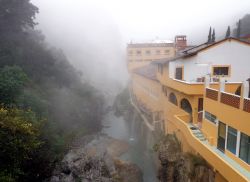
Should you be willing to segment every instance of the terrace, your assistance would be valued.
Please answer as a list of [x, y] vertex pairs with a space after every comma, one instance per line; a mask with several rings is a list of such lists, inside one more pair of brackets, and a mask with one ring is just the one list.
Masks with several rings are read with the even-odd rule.
[[[190, 81], [177, 79], [171, 78], [169, 76], [162, 74], [161, 75], [158, 71], [157, 76], [157, 78], [162, 84], [166, 86], [182, 92], [185, 94], [190, 95], [202, 95], [204, 94], [205, 86], [205, 82], [195, 81]], [[239, 82], [226, 82], [225, 85], [225, 91], [231, 93], [235, 93], [236, 89], [243, 83]], [[219, 83], [217, 79], [216, 81], [218, 82], [214, 82], [215, 80], [212, 82], [210, 82], [210, 87], [214, 89], [219, 89]]]
[[192, 146], [194, 150], [207, 160], [214, 169], [224, 176], [225, 176], [228, 181], [232, 181], [243, 182], [250, 181], [250, 173], [236, 162], [226, 155], [218, 150], [217, 148], [210, 145], [206, 139], [201, 131], [196, 127], [189, 123], [187, 119], [189, 115], [185, 114], [187, 115], [175, 115], [175, 120], [173, 123], [178, 129], [178, 131], [182, 133], [188, 142], [190, 146]]

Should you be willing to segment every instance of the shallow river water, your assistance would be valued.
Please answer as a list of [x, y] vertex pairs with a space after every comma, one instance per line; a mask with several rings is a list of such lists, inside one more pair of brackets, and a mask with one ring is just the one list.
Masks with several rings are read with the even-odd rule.
[[152, 149], [154, 143], [153, 138], [145, 125], [142, 121], [135, 121], [127, 122], [121, 117], [116, 117], [113, 112], [109, 112], [105, 117], [103, 121], [103, 125], [104, 127], [102, 132], [114, 138], [118, 139], [123, 140], [129, 143], [129, 149], [126, 153], [121, 156], [121, 159], [126, 160], [132, 162], [136, 164], [142, 169], [144, 182], [157, 182], [156, 173], [156, 166], [154, 162], [153, 150]]

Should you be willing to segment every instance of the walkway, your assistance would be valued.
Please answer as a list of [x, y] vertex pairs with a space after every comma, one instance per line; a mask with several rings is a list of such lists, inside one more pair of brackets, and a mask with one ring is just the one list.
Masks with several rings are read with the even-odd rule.
[[237, 171], [242, 175], [245, 176], [250, 182], [250, 172], [244, 168], [235, 161], [228, 156], [226, 155], [215, 147], [210, 145], [205, 137], [198, 127], [197, 127], [192, 124], [188, 124], [189, 128], [192, 132], [198, 139], [215, 153], [219, 156], [229, 164]]

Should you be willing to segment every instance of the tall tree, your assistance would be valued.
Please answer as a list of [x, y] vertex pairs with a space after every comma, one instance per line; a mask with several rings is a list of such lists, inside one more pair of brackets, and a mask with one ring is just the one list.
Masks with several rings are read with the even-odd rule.
[[34, 21], [35, 16], [38, 12], [38, 8], [32, 4], [31, 5], [30, 0], [1, 0], [0, 3], [0, 36], [4, 31], [4, 33], [11, 32], [16, 32], [14, 33], [21, 32], [28, 28], [33, 28], [36, 24]]
[[239, 38], [240, 38], [241, 34], [241, 21], [240, 19], [237, 25], [237, 32], [236, 37]]
[[212, 32], [211, 25], [209, 31], [208, 39], [207, 43], [211, 43], [212, 36]]
[[214, 43], [216, 38], [215, 35], [215, 29], [213, 29], [212, 38], [211, 37], [211, 42]]
[[228, 26], [225, 38], [229, 38], [231, 35], [231, 33], [230, 26]]

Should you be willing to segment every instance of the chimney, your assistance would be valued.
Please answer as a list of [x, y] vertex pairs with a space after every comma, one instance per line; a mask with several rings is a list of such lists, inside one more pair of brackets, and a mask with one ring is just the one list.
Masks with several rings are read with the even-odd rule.
[[187, 46], [187, 44], [186, 35], [178, 35], [176, 36], [175, 37], [175, 46], [177, 50], [177, 51], [184, 50]]

